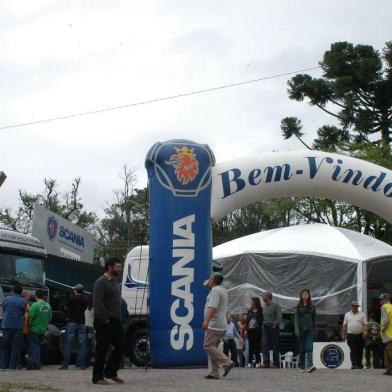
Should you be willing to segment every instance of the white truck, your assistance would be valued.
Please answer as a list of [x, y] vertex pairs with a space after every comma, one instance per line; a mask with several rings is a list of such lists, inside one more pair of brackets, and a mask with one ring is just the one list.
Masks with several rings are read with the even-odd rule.
[[127, 255], [124, 265], [122, 281], [122, 298], [126, 301], [129, 314], [129, 318], [126, 329], [128, 355], [133, 363], [138, 366], [143, 366], [149, 363], [149, 348], [148, 321], [148, 294], [149, 256], [149, 248], [147, 244], [142, 246], [138, 246], [131, 250]]
[[[139, 366], [143, 366], [149, 363], [149, 350], [148, 317], [149, 283], [149, 245], [143, 245], [133, 248], [127, 255], [124, 265], [122, 281], [122, 298], [126, 301], [130, 317], [126, 329], [127, 341], [130, 360], [135, 364]], [[222, 265], [218, 262], [213, 261], [213, 272], [222, 272]]]

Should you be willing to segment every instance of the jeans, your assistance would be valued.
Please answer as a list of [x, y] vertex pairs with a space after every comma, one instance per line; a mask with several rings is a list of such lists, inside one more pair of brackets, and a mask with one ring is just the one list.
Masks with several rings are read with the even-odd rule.
[[64, 347], [63, 361], [62, 366], [66, 368], [70, 365], [71, 349], [72, 345], [75, 335], [78, 339], [78, 353], [76, 362], [76, 366], [82, 367], [86, 367], [86, 328], [84, 324], [70, 322], [67, 324], [66, 341]]
[[279, 344], [279, 326], [273, 328], [267, 325], [263, 325], [262, 329], [263, 341], [263, 360], [264, 364], [269, 365], [270, 363], [270, 356], [269, 352], [271, 347], [273, 351], [273, 362], [275, 366], [280, 366], [280, 362], [279, 357], [280, 353]]
[[247, 367], [248, 363], [249, 355], [249, 342], [247, 338], [244, 338], [243, 341], [243, 349], [239, 351], [239, 366], [242, 367]]
[[16, 369], [20, 363], [21, 357], [21, 350], [22, 342], [23, 338], [22, 329], [10, 328], [4, 328], [3, 331], [3, 340], [1, 362], [0, 367], [4, 369], [8, 368], [12, 369]]
[[[300, 330], [298, 339], [299, 345], [299, 366], [301, 369], [310, 368], [313, 366], [313, 337], [314, 333], [313, 328], [306, 329]], [[306, 363], [304, 362], [306, 357]]]
[[28, 335], [28, 344], [29, 348], [28, 352], [28, 356], [37, 368], [41, 368], [42, 365], [41, 360], [41, 344], [43, 340], [44, 336], [44, 335], [35, 333], [30, 331]]
[[[120, 366], [125, 344], [125, 336], [123, 328], [119, 320], [115, 319], [111, 319], [107, 324], [97, 323], [95, 324], [96, 334], [96, 352], [92, 378], [93, 384], [104, 378], [112, 378], [117, 376], [117, 372]], [[106, 361], [106, 354], [111, 344], [114, 348], [107, 362]]]

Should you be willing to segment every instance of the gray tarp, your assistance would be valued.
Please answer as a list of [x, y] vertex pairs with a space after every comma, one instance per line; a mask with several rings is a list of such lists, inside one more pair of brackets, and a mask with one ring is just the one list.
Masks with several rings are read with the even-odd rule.
[[348, 261], [334, 259], [315, 255], [266, 253], [262, 254], [250, 253], [245, 253], [218, 260], [223, 264], [223, 273], [225, 277], [224, 286], [228, 289], [229, 297], [229, 312], [239, 314], [249, 308], [251, 297], [256, 296], [260, 297], [265, 290], [272, 291], [275, 301], [281, 305], [284, 311], [291, 313], [298, 301], [299, 293], [303, 288], [308, 288], [311, 292], [318, 314], [344, 314], [350, 307], [350, 302], [357, 297], [357, 272], [358, 264]]

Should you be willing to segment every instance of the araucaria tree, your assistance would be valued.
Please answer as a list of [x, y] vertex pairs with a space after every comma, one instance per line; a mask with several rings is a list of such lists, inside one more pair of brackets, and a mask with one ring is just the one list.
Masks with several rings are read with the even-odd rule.
[[[282, 120], [281, 125], [282, 134], [285, 139], [295, 136], [308, 148], [349, 154], [387, 167], [392, 169], [391, 145], [392, 141], [392, 41], [388, 41], [381, 52], [368, 45], [356, 45], [346, 42], [338, 42], [331, 45], [330, 50], [326, 51], [320, 64], [323, 74], [319, 79], [306, 74], [298, 74], [288, 82], [288, 92], [289, 98], [300, 102], [304, 101], [330, 115], [333, 123], [320, 126], [310, 148], [304, 141], [301, 121], [295, 117], [287, 117]], [[355, 229], [392, 243], [391, 225], [370, 213], [344, 203], [323, 199], [298, 199], [294, 210], [302, 216], [304, 221], [324, 222]]]
[[[290, 99], [298, 101], [308, 101], [310, 105], [315, 106], [330, 115], [336, 120], [335, 124], [322, 126], [317, 132], [317, 137], [312, 145], [316, 149], [352, 149], [367, 143], [390, 145], [392, 138], [391, 134], [392, 128], [392, 41], [386, 43], [382, 53], [367, 45], [356, 45], [346, 42], [339, 42], [332, 44], [330, 50], [326, 51], [320, 64], [323, 71], [323, 78], [314, 78], [307, 74], [298, 74], [288, 82], [288, 93]], [[288, 117], [282, 120], [283, 137], [302, 136], [300, 121], [292, 117]]]

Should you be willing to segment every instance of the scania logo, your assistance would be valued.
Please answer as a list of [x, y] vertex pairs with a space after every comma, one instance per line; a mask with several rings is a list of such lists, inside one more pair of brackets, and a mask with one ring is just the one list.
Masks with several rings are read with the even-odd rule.
[[189, 197], [195, 197], [210, 185], [211, 181], [211, 168], [215, 162], [212, 152], [208, 146], [197, 144], [188, 140], [174, 140], [166, 143], [157, 143], [152, 147], [147, 156], [146, 163], [147, 166], [152, 165], [157, 179], [162, 186], [170, 191], [174, 196]]
[[47, 233], [50, 240], [51, 241], [53, 241], [57, 234], [58, 227], [58, 223], [56, 219], [52, 216], [51, 215], [48, 219], [47, 228]]
[[344, 360], [344, 353], [342, 349], [337, 345], [333, 344], [329, 344], [323, 348], [320, 354], [320, 357], [321, 361], [324, 365], [325, 366], [329, 368], [337, 368], [342, 365], [342, 364]]
[[168, 161], [166, 161], [166, 164], [173, 165], [177, 179], [183, 186], [195, 180], [196, 177], [199, 172], [199, 164], [196, 158], [196, 154], [194, 152], [194, 148], [191, 149], [185, 146], [179, 148], [175, 147], [176, 153], [172, 155]]

